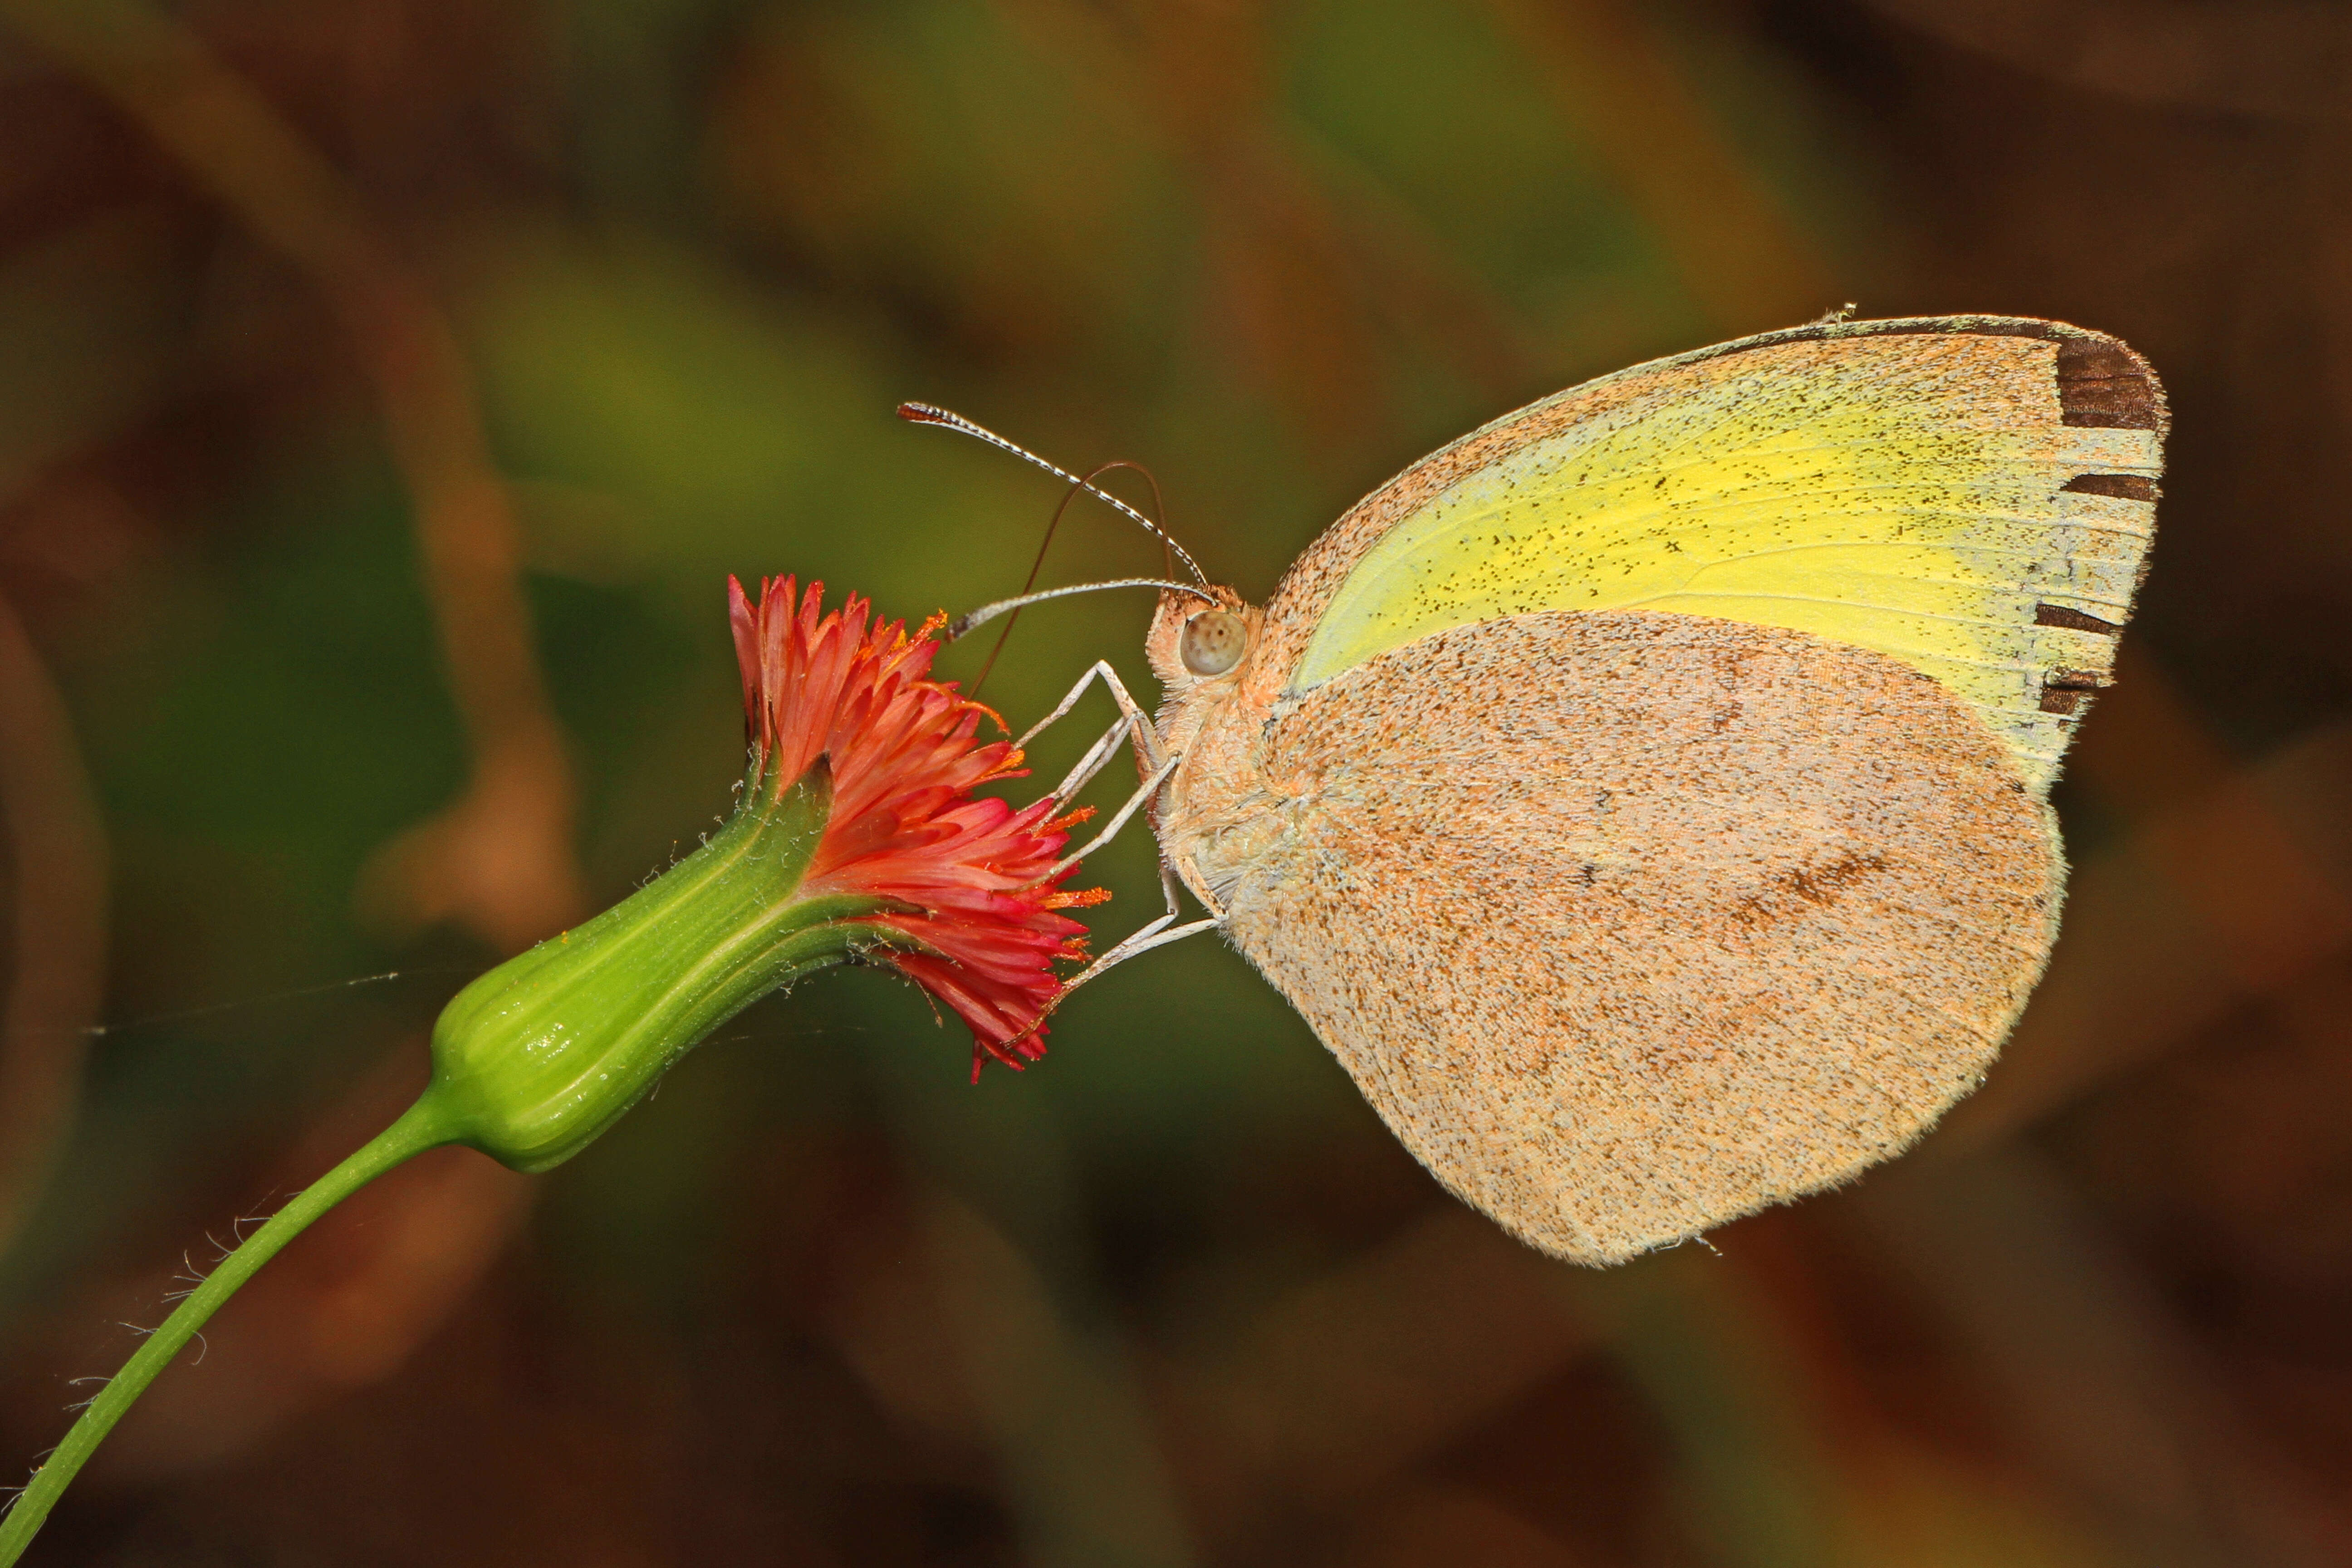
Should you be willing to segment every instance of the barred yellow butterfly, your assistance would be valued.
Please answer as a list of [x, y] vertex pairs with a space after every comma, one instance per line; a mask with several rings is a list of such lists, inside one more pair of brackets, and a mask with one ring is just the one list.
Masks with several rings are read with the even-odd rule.
[[2042, 968], [2056, 931], [2065, 864], [2045, 796], [2090, 690], [2106, 682], [2151, 536], [2166, 405], [2148, 366], [2116, 340], [2043, 320], [1958, 317], [1814, 323], [1640, 366], [1544, 399], [1433, 453], [1359, 502], [1302, 554], [1262, 609], [1224, 590], [1162, 594], [1147, 651], [1167, 690], [1155, 737], [1171, 770], [1153, 809], [1163, 856], [1237, 946], [1298, 1009], [1410, 1150], [1453, 1191], [1547, 1252], [1612, 1262], [1843, 1178], [1906, 1147], [1979, 1081]]

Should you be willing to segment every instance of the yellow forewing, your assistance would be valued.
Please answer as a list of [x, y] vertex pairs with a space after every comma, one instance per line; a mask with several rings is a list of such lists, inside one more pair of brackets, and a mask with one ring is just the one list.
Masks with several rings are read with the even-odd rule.
[[1467, 439], [1499, 454], [1437, 488], [1372, 542], [1331, 594], [1287, 687], [1299, 693], [1382, 652], [1450, 627], [1538, 611], [1653, 609], [1785, 626], [1885, 653], [1930, 674], [1973, 704], [2005, 740], [2037, 793], [2053, 778], [2083, 689], [2102, 682], [2115, 658], [2112, 631], [2126, 619], [2152, 529], [2158, 430], [2067, 424], [2057, 374], [2058, 342], [2033, 336], [1917, 331], [1780, 342], [1640, 370], [1547, 400]]

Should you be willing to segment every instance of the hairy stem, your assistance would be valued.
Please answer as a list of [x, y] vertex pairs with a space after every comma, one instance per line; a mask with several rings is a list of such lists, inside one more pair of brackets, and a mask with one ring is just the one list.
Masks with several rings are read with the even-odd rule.
[[429, 1094], [382, 1132], [289, 1202], [223, 1259], [207, 1279], [185, 1298], [88, 1406], [0, 1521], [0, 1568], [16, 1563], [64, 1490], [114, 1425], [222, 1304], [290, 1240], [353, 1192], [416, 1154], [454, 1141], [437, 1100]]

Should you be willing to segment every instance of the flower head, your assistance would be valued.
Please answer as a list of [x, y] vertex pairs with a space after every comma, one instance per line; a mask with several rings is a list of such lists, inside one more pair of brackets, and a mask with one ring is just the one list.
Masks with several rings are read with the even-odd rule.
[[974, 1033], [973, 1077], [990, 1056], [1015, 1068], [1045, 1053], [1038, 1021], [1063, 987], [1054, 963], [1083, 955], [1084, 927], [1056, 911], [1102, 901], [1105, 890], [1060, 891], [1073, 867], [1059, 864], [1068, 831], [1087, 812], [1055, 819], [1051, 798], [1020, 808], [972, 791], [988, 782], [1024, 775], [1022, 753], [1008, 742], [979, 742], [980, 723], [996, 715], [929, 675], [940, 616], [907, 634], [902, 623], [872, 623], [868, 602], [853, 595], [835, 612], [821, 615], [821, 583], [796, 595], [793, 577], [764, 579], [757, 603], [730, 577], [730, 606], [757, 788], [781, 795], [824, 761], [831, 771], [832, 809], [801, 888], [803, 896], [854, 895], [889, 901], [866, 922], [902, 937], [876, 953], [956, 1012]]

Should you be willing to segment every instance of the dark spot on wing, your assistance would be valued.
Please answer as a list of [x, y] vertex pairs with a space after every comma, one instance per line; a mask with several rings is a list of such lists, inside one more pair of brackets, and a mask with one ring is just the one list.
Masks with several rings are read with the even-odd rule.
[[2143, 362], [2119, 342], [2102, 337], [2062, 337], [2057, 340], [2057, 380], [2064, 426], [2159, 430], [2165, 422], [2161, 395]]
[[2118, 636], [2123, 628], [2119, 624], [2109, 622], [2083, 611], [2067, 606], [2042, 603], [2036, 605], [2034, 624], [2038, 626], [2062, 627], [2110, 636]]
[[2060, 488], [2064, 492], [2094, 494], [2128, 500], [2152, 502], [2158, 499], [2156, 481], [2147, 476], [2091, 473], [2075, 476]]
[[2061, 668], [2053, 670], [2044, 681], [2040, 702], [2040, 709], [2045, 712], [2071, 716], [2078, 712], [2090, 693], [2111, 684], [2111, 678], [2101, 672]]

